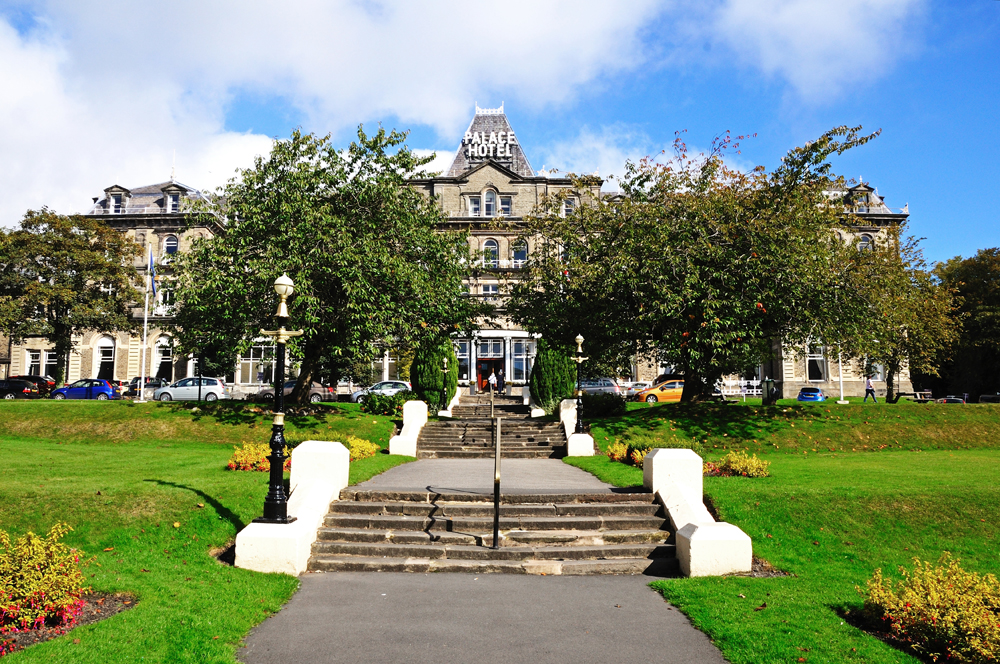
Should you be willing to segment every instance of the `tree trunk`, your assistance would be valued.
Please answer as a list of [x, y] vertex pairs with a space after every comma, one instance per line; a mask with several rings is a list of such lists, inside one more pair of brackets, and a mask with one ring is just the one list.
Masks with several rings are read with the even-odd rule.
[[885, 375], [886, 391], [885, 402], [892, 405], [898, 401], [898, 397], [894, 398], [895, 388], [894, 377], [898, 372], [901, 363], [896, 360], [891, 360], [885, 365], [886, 377]]
[[312, 385], [316, 371], [316, 359], [319, 355], [318, 350], [314, 348], [312, 344], [306, 343], [304, 355], [300, 367], [300, 372], [297, 378], [296, 384], [288, 398], [289, 404], [308, 405]]
[[61, 387], [68, 377], [68, 371], [70, 358], [72, 350], [72, 331], [61, 325], [53, 325], [53, 334], [48, 338], [53, 344], [53, 351], [56, 355], [58, 359], [57, 364], [56, 375], [51, 377], [54, 379], [56, 387]]

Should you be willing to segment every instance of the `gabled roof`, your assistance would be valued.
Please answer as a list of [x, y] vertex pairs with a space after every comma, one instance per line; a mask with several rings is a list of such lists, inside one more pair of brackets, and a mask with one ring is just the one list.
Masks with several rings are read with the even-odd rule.
[[484, 109], [477, 106], [475, 115], [464, 135], [455, 157], [447, 173], [447, 177], [460, 177], [468, 171], [490, 160], [522, 177], [530, 178], [535, 175], [503, 110], [503, 105], [498, 109]]

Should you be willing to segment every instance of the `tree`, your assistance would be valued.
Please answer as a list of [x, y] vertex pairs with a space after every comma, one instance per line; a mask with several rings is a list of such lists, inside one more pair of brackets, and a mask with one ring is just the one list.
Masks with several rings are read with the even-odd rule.
[[572, 396], [576, 385], [576, 364], [570, 359], [571, 353], [569, 349], [556, 346], [542, 338], [538, 343], [537, 353], [530, 376], [530, 391], [534, 402], [548, 413], [552, 413], [563, 399]]
[[945, 358], [958, 338], [961, 324], [956, 316], [952, 290], [928, 271], [917, 240], [911, 237], [901, 238], [903, 227], [886, 229], [886, 241], [877, 244], [869, 250], [860, 252], [857, 273], [866, 275], [854, 291], [855, 298], [865, 303], [868, 310], [866, 332], [851, 341], [848, 350], [865, 360], [867, 366], [876, 363], [885, 366], [886, 402], [895, 403], [895, 378], [905, 365], [913, 372], [937, 377], [940, 361]]
[[[417, 346], [410, 369], [410, 380], [412, 387], [418, 398], [427, 403], [432, 413], [446, 408], [456, 393], [458, 384], [458, 360], [449, 337], [427, 337]], [[444, 370], [444, 359], [447, 359], [447, 371]]]
[[676, 366], [685, 376], [684, 401], [706, 398], [721, 376], [746, 370], [772, 355], [775, 339], [794, 345], [813, 339], [835, 339], [856, 334], [862, 322], [860, 308], [839, 295], [846, 290], [848, 264], [854, 251], [837, 237], [843, 223], [840, 206], [830, 201], [829, 192], [844, 181], [831, 175], [828, 157], [863, 144], [878, 134], [860, 136], [860, 128], [838, 127], [801, 148], [793, 149], [771, 174], [760, 167], [747, 174], [732, 170], [722, 159], [737, 144], [727, 135], [718, 140], [709, 154], [692, 157], [678, 138], [675, 157], [665, 164], [649, 159], [627, 164], [620, 197], [601, 198], [590, 195], [592, 182], [581, 179], [572, 195], [588, 202], [563, 217], [558, 197], [547, 200], [526, 225], [525, 234], [542, 240], [527, 265], [527, 278], [512, 287], [511, 309], [516, 322], [549, 338], [571, 338], [578, 330], [588, 341], [588, 355], [606, 364], [627, 366], [636, 351]]
[[277, 299], [271, 286], [275, 278], [286, 272], [296, 284], [290, 304], [290, 326], [306, 332], [290, 346], [294, 355], [301, 358], [301, 369], [291, 400], [302, 402], [308, 398], [308, 385], [323, 371], [342, 371], [372, 359], [379, 344], [389, 343], [406, 349], [426, 335], [441, 335], [470, 327], [482, 308], [463, 294], [462, 281], [469, 257], [467, 238], [461, 233], [439, 233], [436, 227], [445, 220], [437, 205], [408, 186], [406, 181], [426, 162], [403, 145], [405, 134], [382, 130], [369, 137], [359, 127], [357, 140], [343, 150], [334, 147], [329, 138], [294, 131], [289, 139], [276, 141], [269, 156], [257, 158], [252, 168], [242, 171], [219, 192], [212, 212], [226, 219], [225, 233], [195, 243], [191, 251], [177, 259], [177, 335], [182, 351], [194, 348], [197, 338], [243, 351], [263, 329], [272, 329]]
[[72, 336], [88, 330], [110, 333], [138, 329], [131, 309], [140, 296], [134, 285], [141, 279], [133, 264], [142, 249], [129, 238], [98, 220], [80, 216], [63, 216], [44, 208], [26, 213], [18, 229], [0, 233], [0, 324], [17, 344], [27, 336], [41, 336], [53, 344], [53, 351], [59, 359], [55, 376], [56, 384], [62, 383], [73, 347]]

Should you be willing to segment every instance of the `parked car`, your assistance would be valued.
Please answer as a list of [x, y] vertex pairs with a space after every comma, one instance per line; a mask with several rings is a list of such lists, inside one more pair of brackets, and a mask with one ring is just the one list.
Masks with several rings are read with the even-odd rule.
[[40, 392], [35, 383], [26, 380], [14, 378], [4, 380], [0, 380], [0, 398], [5, 399], [20, 399], [39, 398]]
[[45, 397], [49, 395], [55, 387], [55, 381], [51, 376], [27, 375], [15, 375], [8, 378], [27, 381], [32, 383], [36, 386], [41, 397]]
[[583, 393], [592, 395], [599, 394], [614, 394], [620, 396], [622, 395], [621, 388], [614, 379], [606, 377], [583, 380], [580, 381], [580, 389]]
[[175, 400], [198, 400], [200, 395], [201, 400], [212, 402], [222, 399], [232, 399], [231, 389], [226, 385], [223, 378], [213, 377], [192, 377], [179, 380], [171, 385], [159, 388], [154, 391], [153, 399], [164, 402]]
[[1000, 403], [1000, 394], [986, 395], [985, 394], [980, 396], [979, 401], [981, 403]]
[[655, 385], [637, 393], [635, 397], [635, 401], [644, 401], [648, 403], [675, 403], [680, 401], [683, 393], [684, 380], [671, 379]]
[[629, 384], [624, 391], [624, 395], [626, 399], [633, 399], [638, 393], [651, 387], [653, 384], [648, 381], [639, 381]]
[[804, 402], [821, 402], [826, 400], [826, 396], [820, 388], [812, 387], [802, 387], [797, 396], [797, 401]]
[[[146, 376], [145, 389], [155, 389], [168, 386], [170, 384], [168, 380], [161, 378]], [[134, 377], [129, 383], [123, 394], [125, 396], [138, 396], [138, 384], [142, 377]]]
[[[336, 389], [331, 387], [325, 386], [318, 382], [313, 381], [309, 392], [309, 403], [318, 403], [324, 401], [337, 401], [337, 396]], [[274, 399], [275, 392], [273, 387], [269, 387], [260, 390], [256, 395], [256, 399], [269, 401]], [[296, 380], [285, 381], [283, 391], [283, 395], [287, 397], [291, 394], [296, 384]]]
[[404, 391], [408, 391], [412, 389], [410, 383], [405, 381], [382, 381], [364, 389], [356, 391], [351, 396], [351, 402], [362, 403], [369, 394], [379, 394], [391, 396]]
[[935, 400], [935, 403], [946, 404], [964, 404], [967, 402], [961, 397], [951, 395], [946, 396], [946, 397]]
[[71, 384], [54, 390], [50, 397], [57, 400], [72, 399], [118, 400], [122, 398], [121, 390], [104, 379], [81, 379]]

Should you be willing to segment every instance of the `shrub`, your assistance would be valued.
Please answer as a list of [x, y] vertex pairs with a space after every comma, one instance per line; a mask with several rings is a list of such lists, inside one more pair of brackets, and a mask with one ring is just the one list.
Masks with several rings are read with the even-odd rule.
[[555, 410], [561, 400], [572, 396], [576, 383], [576, 371], [575, 364], [570, 358], [570, 353], [563, 349], [551, 348], [544, 339], [539, 340], [537, 354], [530, 376], [530, 392], [533, 399], [536, 404], [550, 414]]
[[770, 462], [758, 458], [755, 454], [751, 456], [743, 451], [731, 451], [717, 463], [706, 462], [703, 467], [704, 474], [716, 476], [741, 476], [755, 478], [768, 477]]
[[[234, 447], [234, 452], [227, 465], [227, 469], [232, 470], [270, 472], [270, 460], [266, 457], [270, 456], [270, 445], [266, 443], [255, 443], [243, 442], [241, 447]], [[290, 450], [286, 445], [284, 452], [287, 457], [284, 464], [284, 470], [290, 470], [291, 466]]]
[[608, 446], [606, 453], [607, 455], [612, 461], [621, 462], [628, 458], [628, 448], [624, 443], [616, 442]]
[[75, 622], [83, 607], [83, 576], [79, 569], [80, 553], [58, 541], [72, 529], [66, 523], [56, 523], [44, 538], [30, 532], [13, 542], [7, 532], [0, 530], [0, 635], [27, 629], [36, 629], [45, 625], [69, 625]]
[[394, 395], [370, 394], [365, 396], [361, 406], [361, 411], [372, 414], [383, 415], [393, 417], [398, 417], [402, 415], [403, 404], [411, 400], [417, 400], [418, 398], [416, 394], [410, 391], [404, 391]]
[[372, 457], [381, 449], [378, 445], [367, 440], [349, 434], [343, 442], [350, 452], [350, 460], [352, 461]]
[[[458, 360], [451, 341], [448, 337], [428, 337], [417, 347], [410, 371], [411, 384], [417, 397], [426, 402], [431, 412], [436, 412], [445, 408], [457, 392], [458, 378]], [[448, 373], [442, 371], [444, 358], [448, 360]]]
[[606, 393], [590, 395], [585, 393], [582, 398], [585, 417], [591, 418], [604, 417], [623, 415], [627, 412], [627, 405], [625, 400], [619, 395]]
[[649, 453], [650, 449], [649, 447], [644, 449], [636, 449], [632, 451], [630, 457], [634, 465], [642, 469], [645, 456]]
[[1000, 660], [1000, 585], [993, 574], [982, 576], [962, 570], [958, 560], [952, 560], [946, 551], [936, 565], [914, 558], [914, 571], [899, 567], [903, 578], [896, 584], [882, 576], [880, 568], [867, 583], [864, 611], [866, 617], [887, 627], [890, 634], [933, 661], [942, 658], [956, 662], [986, 662]]

